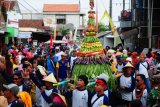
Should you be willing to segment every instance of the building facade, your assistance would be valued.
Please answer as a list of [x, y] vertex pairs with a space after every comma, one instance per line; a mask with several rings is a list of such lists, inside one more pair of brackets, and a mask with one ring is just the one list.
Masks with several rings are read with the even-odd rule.
[[85, 14], [80, 12], [80, 5], [78, 4], [44, 4], [43, 11], [43, 16], [44, 24], [47, 26], [51, 26], [51, 27], [56, 25], [57, 26], [72, 24], [74, 26], [70, 26], [73, 27], [73, 29], [78, 28], [76, 29], [83, 30], [84, 28], [84, 18]]
[[160, 18], [160, 14], [159, 16], [160, 9], [159, 4], [160, 6], [160, 1], [158, 0], [131, 0], [131, 6], [130, 11], [124, 10], [122, 10], [122, 13], [119, 20], [121, 24], [122, 32], [129, 31], [133, 29], [137, 29], [138, 33], [136, 35], [132, 35], [133, 32], [131, 32], [131, 35], [134, 36], [134, 40], [133, 37], [131, 38], [134, 42], [135, 46], [137, 46], [143, 48], [160, 48], [160, 24], [159, 20]]

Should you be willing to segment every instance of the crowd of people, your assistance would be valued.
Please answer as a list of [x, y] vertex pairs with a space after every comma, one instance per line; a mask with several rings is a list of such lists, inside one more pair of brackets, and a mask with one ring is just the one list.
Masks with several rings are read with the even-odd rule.
[[[149, 49], [148, 53], [143, 53], [134, 51], [132, 52], [128, 49], [111, 49], [108, 45], [104, 50], [105, 54], [112, 71], [115, 76], [117, 75], [117, 86], [116, 90], [109, 89], [107, 86], [107, 82], [109, 81], [109, 77], [105, 74], [101, 74], [94, 79], [95, 84], [92, 87], [88, 88], [88, 84], [90, 81], [86, 74], [79, 75], [77, 80], [73, 81], [71, 77], [74, 66], [74, 62], [77, 58], [76, 52], [78, 51], [78, 46], [75, 45], [71, 47], [68, 47], [64, 45], [50, 47], [49, 45], [43, 43], [39, 43], [37, 47], [30, 44], [22, 44], [24, 43], [16, 44], [12, 43], [6, 47], [2, 47], [0, 51], [0, 92], [0, 107], [109, 107], [107, 106], [114, 107], [160, 107], [160, 55], [153, 52]], [[66, 81], [66, 83], [62, 83]]]

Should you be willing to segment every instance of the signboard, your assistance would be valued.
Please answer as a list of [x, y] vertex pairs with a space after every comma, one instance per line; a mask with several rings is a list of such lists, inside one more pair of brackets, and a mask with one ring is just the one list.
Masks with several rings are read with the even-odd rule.
[[11, 11], [7, 12], [8, 21], [7, 26], [8, 27], [13, 27], [18, 28], [19, 27], [18, 24], [19, 19], [22, 19], [22, 15], [21, 14], [16, 12], [17, 11]]
[[7, 14], [7, 20], [8, 18], [7, 23], [7, 30], [5, 30], [9, 33], [5, 36], [10, 37], [17, 37], [19, 32], [19, 28], [18, 30], [19, 27], [19, 24], [18, 23], [19, 19], [22, 19], [22, 15], [20, 15], [20, 13], [15, 12], [17, 11], [8, 11]]
[[14, 37], [14, 29], [15, 31], [14, 27], [7, 27], [6, 31], [9, 33], [4, 36], [8, 37]]
[[21, 38], [31, 38], [31, 36], [32, 32], [19, 32], [18, 36], [16, 37]]

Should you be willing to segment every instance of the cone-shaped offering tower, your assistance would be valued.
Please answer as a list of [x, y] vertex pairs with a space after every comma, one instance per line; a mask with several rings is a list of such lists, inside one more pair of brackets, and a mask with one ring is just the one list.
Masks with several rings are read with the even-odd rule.
[[103, 48], [101, 43], [97, 37], [96, 38], [95, 21], [95, 11], [93, 11], [94, 5], [94, 0], [90, 0], [90, 6], [91, 10], [88, 13], [88, 24], [86, 33], [86, 37], [83, 40], [83, 44], [82, 42], [80, 50], [77, 53], [78, 57], [75, 63], [72, 73], [72, 79], [76, 80], [79, 75], [83, 74], [87, 75], [89, 79], [91, 79], [95, 78], [99, 75], [103, 73], [104, 73], [109, 76], [108, 86], [110, 89], [114, 89], [115, 87], [115, 79], [112, 73], [110, 66], [107, 62], [108, 62], [105, 56]]

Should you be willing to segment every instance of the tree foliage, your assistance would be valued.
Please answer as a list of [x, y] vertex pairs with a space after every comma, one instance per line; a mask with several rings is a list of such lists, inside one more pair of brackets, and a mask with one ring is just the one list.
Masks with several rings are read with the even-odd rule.
[[66, 36], [69, 35], [69, 31], [71, 30], [67, 29], [63, 26], [64, 27], [60, 28], [60, 32], [62, 36]]
[[109, 26], [108, 26], [103, 23], [99, 22], [98, 25], [98, 33], [108, 31], [109, 30]]

